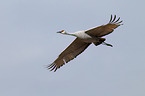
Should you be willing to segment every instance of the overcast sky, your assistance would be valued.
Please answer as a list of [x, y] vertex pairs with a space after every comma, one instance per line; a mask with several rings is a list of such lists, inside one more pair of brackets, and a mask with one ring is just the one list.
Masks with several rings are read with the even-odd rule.
[[[145, 25], [145, 0], [1, 0], [0, 3], [0, 96], [145, 96]], [[114, 47], [112, 48], [107, 46], [101, 45], [96, 47], [92, 44], [89, 48], [75, 59], [70, 62], [61, 68], [56, 72], [51, 72], [45, 68], [45, 67], [53, 62], [57, 57], [75, 38], [75, 37], [58, 34], [56, 32], [63, 29], [69, 32], [73, 32], [81, 30], [85, 30], [93, 27], [105, 24], [109, 21], [111, 14], [115, 15], [115, 14], [123, 20], [123, 25], [117, 28], [112, 34], [105, 36], [107, 43], [111, 43]]]

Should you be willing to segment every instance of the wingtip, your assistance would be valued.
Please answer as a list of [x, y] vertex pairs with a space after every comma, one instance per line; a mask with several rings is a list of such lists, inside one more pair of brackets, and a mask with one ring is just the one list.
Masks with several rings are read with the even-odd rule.
[[109, 23], [111, 23], [112, 19], [112, 13], [111, 16]]
[[118, 17], [118, 18], [114, 23], [118, 22], [120, 19], [120, 17]]
[[124, 21], [122, 20], [119, 22], [117, 23], [122, 23]]
[[122, 25], [124, 24], [119, 24], [123, 22], [123, 20], [119, 21], [120, 19], [120, 17], [117, 18], [119, 19], [116, 19], [117, 15], [114, 15], [114, 19], [112, 14], [111, 13], [111, 17], [109, 23], [109, 24], [113, 24]]
[[47, 70], [56, 72], [57, 68], [58, 69], [55, 63], [53, 63], [49, 65], [44, 68], [47, 68]]
[[114, 19], [110, 22], [114, 22], [116, 18], [116, 15], [114, 15]]

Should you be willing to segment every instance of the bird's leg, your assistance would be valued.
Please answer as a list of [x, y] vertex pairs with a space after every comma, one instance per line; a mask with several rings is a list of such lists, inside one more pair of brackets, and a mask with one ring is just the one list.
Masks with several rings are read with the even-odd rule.
[[103, 45], [106, 45], [112, 47], [114, 46], [105, 42], [102, 42]]

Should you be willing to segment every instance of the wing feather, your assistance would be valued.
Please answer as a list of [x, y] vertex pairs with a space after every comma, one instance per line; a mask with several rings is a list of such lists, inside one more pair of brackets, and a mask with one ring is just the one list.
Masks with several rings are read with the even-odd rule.
[[[117, 28], [119, 26], [123, 24], [119, 24], [122, 23], [123, 21], [119, 21], [120, 20], [120, 17], [116, 20], [116, 15], [114, 16], [114, 18], [112, 18], [112, 15], [111, 15], [111, 18], [108, 24], [93, 28], [86, 31], [87, 34], [91, 35], [91, 36], [101, 37], [109, 34], [113, 32], [115, 28]], [[112, 20], [113, 19], [113, 20]], [[115, 20], [116, 20], [116, 21]]]
[[53, 63], [48, 66], [48, 70], [49, 68], [51, 72], [53, 69], [55, 71], [66, 63], [70, 62], [69, 61], [74, 59], [75, 58], [85, 50], [91, 43], [86, 43], [81, 40], [82, 39], [77, 38], [63, 51]]

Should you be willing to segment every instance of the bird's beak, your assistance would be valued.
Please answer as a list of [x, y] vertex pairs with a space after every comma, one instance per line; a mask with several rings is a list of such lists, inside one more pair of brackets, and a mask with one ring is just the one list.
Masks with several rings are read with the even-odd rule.
[[59, 31], [56, 33], [61, 33], [63, 31]]

